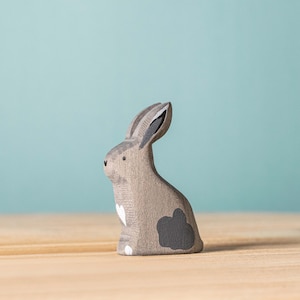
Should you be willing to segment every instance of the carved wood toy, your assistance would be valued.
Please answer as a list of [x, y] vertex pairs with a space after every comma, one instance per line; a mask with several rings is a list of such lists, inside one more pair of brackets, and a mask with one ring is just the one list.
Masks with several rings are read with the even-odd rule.
[[170, 126], [172, 115], [172, 107], [170, 102], [162, 104], [158, 103], [150, 106], [137, 115], [130, 124], [124, 141], [115, 147], [106, 155], [104, 163], [104, 172], [112, 182], [117, 212], [122, 225], [122, 229], [117, 251], [120, 255], [152, 255], [189, 253], [200, 252], [204, 246], [200, 237], [192, 209], [187, 199], [176, 189], [158, 174], [154, 165], [152, 144], [164, 135]]

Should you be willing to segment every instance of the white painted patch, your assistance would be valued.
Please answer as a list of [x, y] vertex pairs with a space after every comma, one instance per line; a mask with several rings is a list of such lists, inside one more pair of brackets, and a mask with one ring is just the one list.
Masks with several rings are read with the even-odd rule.
[[123, 224], [126, 226], [126, 216], [124, 207], [121, 204], [120, 207], [117, 203], [116, 205], [116, 210], [119, 217]]
[[125, 254], [128, 255], [132, 255], [132, 251], [133, 252], [131, 247], [127, 245], [126, 245], [125, 249], [123, 250], [125, 250]]
[[167, 110], [169, 106], [170, 105], [168, 105], [164, 107], [159, 111], [158, 111], [152, 119], [150, 123], [151, 123], [161, 115], [163, 114], [163, 112]]

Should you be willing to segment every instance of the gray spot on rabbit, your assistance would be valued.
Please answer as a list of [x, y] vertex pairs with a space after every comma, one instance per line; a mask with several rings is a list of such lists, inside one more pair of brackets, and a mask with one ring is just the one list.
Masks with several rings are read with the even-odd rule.
[[191, 225], [186, 222], [186, 217], [184, 213], [181, 209], [177, 208], [173, 213], [172, 217], [165, 216], [160, 219], [157, 224], [157, 229], [159, 236], [159, 242], [162, 247], [168, 247], [174, 250], [181, 249], [185, 250], [191, 248], [194, 244], [195, 236], [194, 231]]

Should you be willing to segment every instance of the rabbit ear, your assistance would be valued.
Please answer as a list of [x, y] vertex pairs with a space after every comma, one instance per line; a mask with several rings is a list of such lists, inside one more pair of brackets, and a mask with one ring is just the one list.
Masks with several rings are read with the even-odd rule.
[[[144, 132], [143, 137], [141, 143], [139, 147], [141, 149], [147, 144], [151, 144], [164, 135], [168, 129], [170, 125], [172, 116], [172, 107], [170, 102], [164, 104], [162, 104], [158, 107], [156, 107], [143, 118], [145, 118], [144, 122], [148, 122], [148, 126]], [[149, 122], [148, 118], [151, 113], [152, 117]], [[142, 129], [145, 126], [141, 126]]]
[[162, 103], [157, 103], [148, 107], [139, 113], [133, 120], [129, 126], [126, 133], [126, 139], [130, 139], [132, 136], [136, 128], [140, 122], [143, 117], [150, 111], [155, 107], [161, 104]]

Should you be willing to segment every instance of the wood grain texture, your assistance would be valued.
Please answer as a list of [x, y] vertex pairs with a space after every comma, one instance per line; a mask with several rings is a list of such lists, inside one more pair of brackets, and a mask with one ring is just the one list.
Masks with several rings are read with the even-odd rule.
[[115, 252], [120, 230], [120, 223], [115, 215], [89, 214], [91, 215], [40, 215], [0, 216], [0, 299], [182, 299], [300, 299], [300, 214], [205, 214], [196, 216], [205, 245], [203, 253], [178, 255], [137, 257], [120, 256]]

